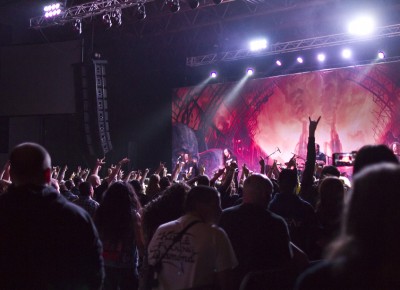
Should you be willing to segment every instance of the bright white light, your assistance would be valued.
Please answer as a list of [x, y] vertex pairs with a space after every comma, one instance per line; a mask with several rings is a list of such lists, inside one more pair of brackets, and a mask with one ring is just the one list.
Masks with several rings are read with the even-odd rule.
[[297, 60], [298, 63], [302, 64], [304, 61], [302, 57], [298, 57]]
[[325, 61], [326, 57], [326, 55], [322, 53], [318, 54], [317, 57], [318, 61], [323, 62]]
[[342, 52], [342, 57], [346, 59], [347, 59], [351, 58], [352, 54], [351, 50], [349, 49], [344, 49]]
[[56, 3], [54, 4], [45, 6], [44, 8], [45, 16], [46, 18], [56, 16], [56, 15], [60, 15], [62, 12], [62, 7], [60, 3]]
[[375, 22], [372, 18], [367, 16], [363, 16], [356, 19], [350, 23], [349, 23], [348, 27], [348, 31], [350, 34], [357, 35], [361, 35], [359, 36], [370, 34], [374, 31], [375, 26]]
[[379, 51], [381, 52], [378, 52], [378, 59], [384, 59], [385, 57], [385, 53], [383, 51]]
[[250, 76], [254, 74], [254, 70], [252, 68], [248, 68], [247, 71], [247, 75]]
[[210, 75], [211, 77], [212, 78], [216, 78], [217, 76], [217, 74], [214, 70], [213, 73], [212, 71]]
[[267, 43], [266, 39], [258, 39], [260, 40], [255, 40], [250, 42], [249, 46], [251, 51], [257, 51], [268, 48], [267, 47]]
[[277, 66], [282, 66], [282, 62], [279, 60], [277, 60], [276, 63]]

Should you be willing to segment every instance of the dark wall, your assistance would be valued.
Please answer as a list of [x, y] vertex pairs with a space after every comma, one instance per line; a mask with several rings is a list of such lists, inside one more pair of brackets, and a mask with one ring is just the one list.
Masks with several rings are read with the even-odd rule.
[[23, 45], [2, 47], [0, 51], [1, 60], [0, 79], [0, 116], [38, 115], [59, 114], [70, 114], [75, 112], [75, 105], [73, 75], [73, 64], [80, 62], [81, 48], [80, 41], [69, 41], [71, 42], [52, 43], [37, 45]]

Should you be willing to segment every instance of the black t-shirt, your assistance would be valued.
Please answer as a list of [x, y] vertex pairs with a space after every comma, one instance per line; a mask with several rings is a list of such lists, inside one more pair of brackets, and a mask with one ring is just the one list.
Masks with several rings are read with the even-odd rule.
[[221, 216], [219, 226], [225, 230], [231, 242], [239, 263], [238, 270], [238, 275], [242, 278], [246, 273], [250, 271], [270, 269], [285, 265], [291, 258], [290, 238], [287, 226], [284, 220], [276, 215], [267, 210], [257, 206], [249, 204], [242, 204], [224, 210]]
[[102, 283], [103, 275], [103, 260], [101, 254], [101, 243], [92, 220], [86, 211], [71, 203], [50, 187], [30, 186], [11, 187], [8, 192], [0, 197], [0, 289], [98, 289]]

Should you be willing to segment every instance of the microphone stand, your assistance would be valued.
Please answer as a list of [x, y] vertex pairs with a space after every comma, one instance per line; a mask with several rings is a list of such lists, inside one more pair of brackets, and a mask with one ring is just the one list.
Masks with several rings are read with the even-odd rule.
[[267, 156], [266, 155], [267, 162], [268, 167], [269, 165], [269, 157], [273, 155], [274, 154], [279, 151], [279, 148], [276, 149], [276, 150]]

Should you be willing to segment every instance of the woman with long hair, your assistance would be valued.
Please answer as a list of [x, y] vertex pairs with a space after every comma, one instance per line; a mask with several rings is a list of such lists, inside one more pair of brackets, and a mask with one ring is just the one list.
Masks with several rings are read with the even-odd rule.
[[141, 232], [141, 219], [140, 215], [141, 205], [132, 187], [129, 183], [121, 182], [116, 182], [111, 185], [105, 193], [103, 200], [95, 215], [95, 223], [99, 232], [100, 238], [103, 244], [103, 255], [106, 275], [104, 283], [104, 289], [137, 289], [138, 285], [138, 271], [137, 271], [139, 255], [142, 255], [143, 247], [143, 242]]
[[327, 253], [327, 261], [316, 266], [305, 272], [299, 279], [297, 290], [298, 289], [400, 289], [400, 269], [399, 265], [400, 257], [400, 237], [399, 233], [400, 223], [400, 166], [394, 164], [384, 163], [366, 167], [356, 175], [350, 197], [345, 207], [345, 212], [340, 236], [333, 243]]

